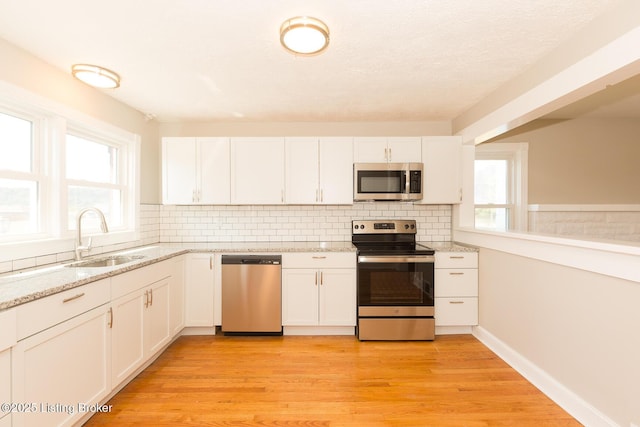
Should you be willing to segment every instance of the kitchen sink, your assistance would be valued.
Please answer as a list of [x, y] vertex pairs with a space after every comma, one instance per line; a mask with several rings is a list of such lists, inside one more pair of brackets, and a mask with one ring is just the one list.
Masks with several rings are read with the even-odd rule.
[[68, 264], [64, 267], [75, 268], [85, 268], [108, 267], [115, 266], [138, 260], [145, 258], [145, 256], [141, 255], [119, 255], [117, 256], [111, 256], [88, 260], [84, 261], [80, 261]]

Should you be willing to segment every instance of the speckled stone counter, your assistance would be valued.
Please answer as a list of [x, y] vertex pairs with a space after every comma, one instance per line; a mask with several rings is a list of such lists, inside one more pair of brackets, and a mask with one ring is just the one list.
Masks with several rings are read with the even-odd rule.
[[454, 242], [442, 242], [424, 241], [419, 243], [429, 247], [437, 251], [448, 252], [478, 252], [478, 248], [461, 244]]
[[[117, 275], [189, 252], [236, 253], [275, 253], [298, 252], [355, 252], [356, 248], [348, 241], [339, 241], [335, 242], [242, 242], [164, 243], [117, 252], [118, 255], [144, 255], [143, 259], [112, 267], [86, 268], [69, 268], [62, 264], [53, 265], [0, 276], [0, 310], [6, 309], [92, 282]], [[457, 252], [474, 252], [478, 249], [453, 242], [419, 242], [438, 251]], [[101, 254], [90, 258], [98, 258], [114, 254]]]
[[99, 258], [111, 255], [145, 255], [142, 259], [111, 267], [87, 268], [71, 268], [64, 266], [69, 263], [52, 265], [20, 272], [16, 272], [0, 276], [0, 311], [41, 298], [92, 282], [117, 275], [189, 252], [242, 253], [248, 253], [273, 252], [277, 253], [292, 252], [355, 252], [355, 247], [349, 242], [218, 242], [210, 243], [159, 244], [122, 251], [112, 254], [100, 254], [86, 259]]

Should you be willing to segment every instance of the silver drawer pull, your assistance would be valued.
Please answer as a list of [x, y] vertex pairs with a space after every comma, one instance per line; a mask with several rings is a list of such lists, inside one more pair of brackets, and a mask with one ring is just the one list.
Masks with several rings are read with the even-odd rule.
[[312, 259], [325, 259], [328, 257], [324, 256], [312, 256]]
[[449, 275], [464, 275], [464, 272], [449, 272]]
[[464, 301], [449, 301], [450, 304], [464, 304]]
[[64, 298], [62, 302], [65, 303], [78, 299], [84, 296], [85, 294], [86, 293], [81, 293], [76, 295], [75, 295], [71, 297], [65, 299]]
[[451, 256], [448, 258], [453, 259], [464, 259], [464, 256]]

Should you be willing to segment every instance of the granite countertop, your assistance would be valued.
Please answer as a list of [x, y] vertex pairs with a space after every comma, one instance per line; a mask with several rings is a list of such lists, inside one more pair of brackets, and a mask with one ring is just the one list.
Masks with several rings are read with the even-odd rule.
[[429, 247], [436, 251], [449, 252], [478, 252], [478, 248], [461, 244], [456, 242], [439, 242], [428, 241], [424, 242], [417, 242]]
[[179, 243], [175, 244], [165, 243], [120, 251], [110, 254], [103, 254], [92, 256], [85, 259], [100, 258], [112, 255], [145, 255], [142, 259], [111, 267], [88, 268], [84, 267], [74, 268], [65, 267], [69, 262], [0, 275], [0, 311], [6, 309], [102, 279], [114, 276], [189, 252], [236, 253], [283, 252], [355, 252], [355, 248], [350, 241], [339, 242], [230, 242], [208, 243]]
[[[235, 253], [264, 253], [273, 252], [277, 253], [298, 252], [356, 252], [355, 248], [350, 241], [338, 241], [334, 242], [252, 242], [164, 243], [121, 251], [111, 254], [100, 254], [86, 259], [99, 258], [112, 255], [143, 255], [144, 258], [116, 266], [93, 268], [82, 267], [72, 268], [65, 267], [66, 263], [48, 266], [0, 275], [0, 311], [92, 282], [117, 275], [183, 254], [190, 252]], [[457, 252], [474, 252], [478, 249], [451, 242], [419, 242], [438, 251]]]

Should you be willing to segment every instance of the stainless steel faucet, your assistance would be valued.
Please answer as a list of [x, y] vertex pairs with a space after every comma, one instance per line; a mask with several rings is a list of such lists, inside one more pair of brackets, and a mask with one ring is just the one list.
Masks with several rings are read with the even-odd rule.
[[77, 239], [75, 251], [75, 256], [78, 261], [82, 259], [83, 252], [89, 252], [91, 248], [92, 242], [92, 238], [90, 237], [87, 245], [85, 246], [82, 245], [82, 235], [81, 226], [82, 218], [84, 214], [90, 211], [96, 213], [99, 217], [101, 221], [101, 228], [104, 234], [109, 232], [105, 217], [102, 211], [97, 208], [91, 207], [90, 208], [86, 208], [80, 211], [77, 217]]

